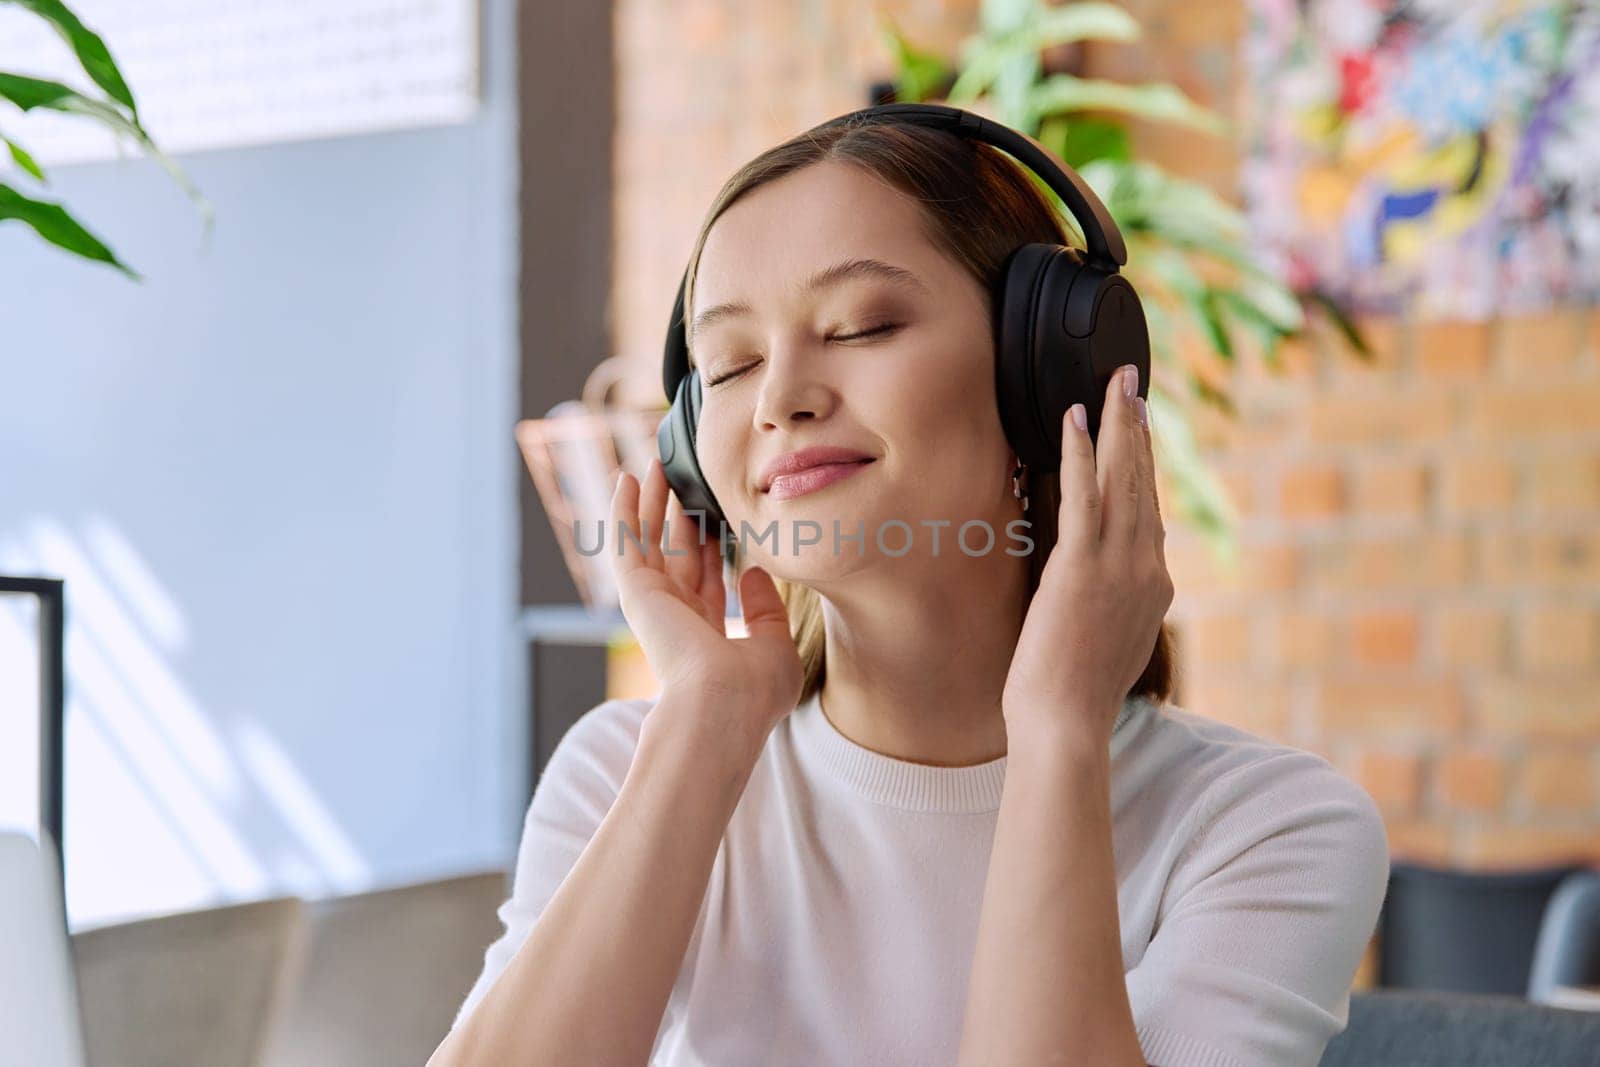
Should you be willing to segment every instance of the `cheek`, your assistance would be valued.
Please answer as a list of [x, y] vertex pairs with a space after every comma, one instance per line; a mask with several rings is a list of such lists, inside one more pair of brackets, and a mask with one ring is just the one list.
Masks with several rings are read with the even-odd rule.
[[739, 439], [739, 428], [749, 424], [749, 411], [740, 412], [737, 407], [720, 398], [706, 402], [702, 409], [696, 436], [696, 452], [704, 475], [718, 501], [725, 508], [736, 508], [743, 495], [739, 490], [744, 473], [741, 457], [745, 454]]
[[902, 368], [893, 381], [879, 382], [877, 392], [902, 415], [898, 420], [920, 438], [937, 442], [939, 451], [992, 451], [996, 441], [1005, 446], [996, 403], [993, 362], [986, 348], [965, 347], [925, 352], [916, 365]]
[[988, 495], [1008, 462], [1009, 446], [1000, 422], [994, 393], [993, 368], [986, 349], [976, 354], [970, 350], [932, 353], [913, 372], [904, 370], [873, 388], [875, 421], [899, 455], [900, 481], [907, 493], [941, 511], [970, 507], [973, 500]]

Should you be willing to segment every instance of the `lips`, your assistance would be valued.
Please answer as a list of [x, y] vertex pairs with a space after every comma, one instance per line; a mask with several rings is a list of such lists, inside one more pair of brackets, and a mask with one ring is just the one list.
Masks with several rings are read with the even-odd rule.
[[776, 476], [767, 492], [769, 499], [784, 500], [814, 492], [856, 473], [874, 461], [869, 459], [843, 463], [823, 464], [807, 468], [794, 474]]
[[836, 446], [814, 446], [777, 457], [762, 470], [760, 490], [780, 500], [814, 491], [842, 478], [851, 476], [876, 458], [860, 450]]

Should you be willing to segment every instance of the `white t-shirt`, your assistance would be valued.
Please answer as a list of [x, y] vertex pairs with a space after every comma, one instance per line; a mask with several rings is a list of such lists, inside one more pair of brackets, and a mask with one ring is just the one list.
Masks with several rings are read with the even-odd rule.
[[[837, 731], [813, 696], [774, 727], [719, 846], [703, 905], [657, 1035], [650, 1067], [826, 1067], [830, 1065], [947, 1065], [955, 1062], [986, 876], [1005, 775], [1006, 757], [967, 767], [938, 767], [894, 759], [858, 745]], [[1145, 1060], [1159, 1067], [1315, 1067], [1326, 1043], [1346, 1025], [1351, 982], [1377, 919], [1389, 873], [1388, 837], [1369, 794], [1317, 755], [1272, 742], [1172, 705], [1128, 700], [1112, 734], [1112, 805], [1121, 939], [1129, 1000]], [[510, 899], [499, 910], [506, 931], [486, 952], [485, 967], [456, 1017], [458, 1024], [503, 971], [613, 803], [629, 766], [649, 700], [613, 700], [591, 709], [567, 732], [550, 759], [529, 807]]]

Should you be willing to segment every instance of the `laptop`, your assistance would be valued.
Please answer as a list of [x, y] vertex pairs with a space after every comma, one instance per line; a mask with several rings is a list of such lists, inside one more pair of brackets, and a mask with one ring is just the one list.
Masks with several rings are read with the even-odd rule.
[[40, 843], [23, 833], [0, 832], [0, 944], [5, 950], [0, 953], [0, 1063], [48, 1067], [85, 1067], [82, 1032], [55, 847], [46, 833]]

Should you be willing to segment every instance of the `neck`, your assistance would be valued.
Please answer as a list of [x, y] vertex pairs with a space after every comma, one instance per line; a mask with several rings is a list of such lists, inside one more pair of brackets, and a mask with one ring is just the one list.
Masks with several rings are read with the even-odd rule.
[[864, 747], [896, 759], [942, 766], [964, 766], [993, 760], [1006, 754], [1006, 733], [1000, 700], [1026, 607], [1028, 559], [997, 552], [975, 557], [958, 556], [919, 561], [916, 576], [905, 573], [911, 568], [876, 568], [855, 574], [839, 588], [821, 588], [825, 626], [825, 679], [819, 696], [825, 715], [842, 734]]

